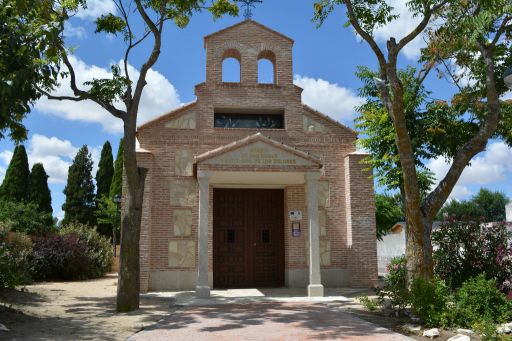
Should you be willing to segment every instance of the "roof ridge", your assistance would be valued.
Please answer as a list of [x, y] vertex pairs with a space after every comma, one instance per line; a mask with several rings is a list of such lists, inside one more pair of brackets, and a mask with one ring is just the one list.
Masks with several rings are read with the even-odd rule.
[[213, 36], [217, 35], [229, 30], [247, 23], [252, 23], [272, 33], [280, 36], [285, 39], [290, 41], [293, 45], [294, 41], [294, 40], [286, 35], [275, 30], [254, 20], [250, 19], [246, 19], [244, 20], [239, 22], [235, 24], [222, 29], [218, 31], [212, 33], [205, 36], [204, 37], [205, 47], [206, 45], [206, 40], [212, 37]]

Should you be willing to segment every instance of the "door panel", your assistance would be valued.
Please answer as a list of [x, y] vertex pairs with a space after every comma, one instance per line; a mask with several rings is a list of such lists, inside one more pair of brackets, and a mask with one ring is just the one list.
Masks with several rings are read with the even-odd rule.
[[259, 287], [284, 286], [284, 190], [242, 189], [214, 189], [213, 236], [213, 265], [214, 287], [225, 288]]

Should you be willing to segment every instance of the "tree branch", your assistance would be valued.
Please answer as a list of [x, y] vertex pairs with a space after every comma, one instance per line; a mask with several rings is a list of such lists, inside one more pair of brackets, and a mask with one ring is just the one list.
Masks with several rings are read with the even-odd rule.
[[89, 92], [78, 89], [76, 82], [76, 77], [74, 69], [68, 58], [66, 51], [62, 49], [62, 59], [64, 63], [68, 69], [70, 76], [70, 86], [75, 96], [82, 99], [89, 99], [93, 101], [105, 109], [111, 114], [116, 117], [121, 119], [125, 116], [125, 112], [116, 108], [111, 104], [103, 101], [96, 97], [91, 95]]
[[458, 151], [448, 172], [436, 188], [428, 196], [425, 201], [424, 210], [427, 216], [432, 219], [447, 199], [453, 188], [457, 182], [464, 169], [475, 155], [484, 150], [488, 140], [494, 132], [501, 118], [501, 106], [499, 100], [499, 95], [496, 86], [494, 63], [494, 56], [492, 46], [485, 46], [485, 43], [477, 42], [478, 47], [482, 52], [483, 61], [486, 67], [486, 90], [488, 114], [482, 123], [476, 135], [463, 145], [461, 149]]
[[[161, 34], [163, 27], [165, 6], [166, 2], [164, 0], [162, 3], [162, 7], [160, 8], [161, 16], [159, 20], [158, 27], [149, 17], [141, 3], [140, 0], [135, 0], [136, 5], [139, 12], [150, 29], [155, 39], [152, 51], [146, 62], [142, 66], [140, 72], [139, 78], [137, 82], [133, 97], [132, 105], [137, 108], [139, 104], [143, 89], [146, 84], [146, 80], [145, 79], [148, 71], [156, 62], [160, 53], [161, 43]], [[130, 111], [132, 108], [127, 109]]]
[[[367, 32], [363, 30], [358, 21], [355, 15], [353, 8], [352, 2], [349, 0], [343, 0], [347, 8], [348, 17], [351, 24], [359, 35], [369, 44], [371, 48], [374, 52], [377, 57], [381, 70], [385, 70], [386, 62], [384, 55], [376, 42], [371, 35]], [[388, 79], [383, 79], [386, 81]]]
[[491, 42], [489, 46], [494, 47], [499, 40], [502, 35], [508, 27], [507, 25], [511, 18], [510, 17], [506, 17], [502, 22], [499, 29], [498, 29], [494, 38]]
[[408, 34], [400, 40], [397, 46], [397, 53], [404, 47], [418, 36], [427, 26], [433, 13], [434, 13], [445, 5], [449, 0], [445, 0], [440, 3], [432, 8], [426, 6], [424, 16], [420, 23]]

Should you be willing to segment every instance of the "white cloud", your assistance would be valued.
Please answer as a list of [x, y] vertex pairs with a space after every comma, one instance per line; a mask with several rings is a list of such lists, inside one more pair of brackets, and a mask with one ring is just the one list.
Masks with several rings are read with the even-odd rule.
[[[46, 172], [49, 176], [48, 183], [64, 184], [67, 180], [68, 169], [79, 148], [72, 145], [70, 141], [66, 140], [62, 140], [56, 137], [49, 137], [34, 133], [28, 143], [27, 154], [30, 168], [36, 163], [43, 163]], [[101, 146], [89, 147], [93, 163], [93, 177], [96, 173], [101, 151]], [[8, 150], [0, 152], [0, 158], [7, 167], [14, 153]], [[4, 178], [5, 168], [0, 166], [0, 178]]]
[[86, 20], [94, 20], [101, 15], [110, 13], [115, 14], [117, 10], [115, 3], [111, 0], [87, 0], [87, 8], [83, 9], [79, 9], [76, 14], [75, 17]]
[[[387, 2], [395, 9], [391, 13], [399, 15], [399, 18], [386, 25], [375, 30], [374, 33], [377, 42], [384, 43], [391, 37], [395, 38], [397, 42], [408, 34], [418, 25], [422, 18], [422, 15], [414, 17], [407, 7], [405, 0], [391, 0]], [[421, 34], [404, 47], [402, 51], [407, 58], [415, 60], [419, 57], [421, 48], [426, 46]]]
[[4, 167], [0, 167], [0, 183], [2, 182], [5, 176], [6, 168]]
[[[503, 142], [495, 142], [489, 144], [485, 152], [476, 157], [474, 157], [469, 166], [466, 167], [463, 172], [450, 196], [452, 198], [460, 199], [471, 194], [469, 186], [474, 185], [484, 185], [505, 180], [511, 176], [512, 170], [512, 149]], [[450, 168], [451, 162], [447, 163], [445, 159], [441, 157], [428, 162], [428, 166], [434, 173], [439, 182], [446, 174]]]
[[294, 84], [304, 89], [302, 93], [302, 99], [304, 103], [340, 122], [352, 124], [353, 120], [356, 115], [355, 107], [362, 104], [362, 99], [359, 97], [350, 89], [342, 87], [335, 83], [331, 83], [322, 79], [315, 79], [299, 75], [295, 75], [294, 80]]
[[67, 38], [75, 37], [79, 39], [84, 39], [87, 37], [87, 33], [84, 27], [82, 26], [75, 26], [71, 24], [72, 23], [68, 21], [65, 23], [63, 35]]
[[[50, 100], [44, 97], [36, 103], [35, 108], [42, 112], [70, 120], [101, 124], [104, 130], [112, 133], [118, 133], [122, 132], [123, 125], [121, 120], [114, 117], [105, 110], [95, 103], [89, 100], [77, 102], [71, 101], [62, 101]], [[143, 91], [139, 109], [138, 124], [144, 123], [167, 112], [172, 109], [177, 107], [181, 104], [179, 95], [174, 87], [162, 74], [157, 71], [150, 69], [147, 74], [146, 78], [147, 84]], [[111, 71], [95, 65], [89, 65], [74, 56], [70, 56], [70, 61], [75, 71], [77, 79], [77, 84], [80, 88], [87, 89], [83, 83], [94, 78], [111, 78]], [[68, 79], [63, 79], [60, 87], [54, 91], [54, 95], [64, 95], [73, 96]], [[132, 80], [136, 80], [139, 75], [139, 71], [130, 65], [128, 71]], [[124, 108], [123, 103], [119, 102], [114, 104], [119, 108]]]
[[4, 150], [6, 151], [0, 152], [0, 159], [3, 160], [4, 163], [7, 164], [9, 163], [13, 155], [13, 152], [8, 150]]

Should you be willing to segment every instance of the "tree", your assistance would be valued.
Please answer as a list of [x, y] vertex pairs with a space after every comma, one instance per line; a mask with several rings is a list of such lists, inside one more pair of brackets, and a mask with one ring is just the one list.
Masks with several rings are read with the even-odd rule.
[[7, 169], [3, 182], [0, 188], [0, 196], [3, 201], [23, 202], [28, 200], [29, 177], [30, 173], [29, 169], [28, 160], [25, 148], [22, 144], [15, 147], [12, 158]]
[[45, 171], [44, 167], [42, 163], [35, 163], [32, 168], [29, 179], [29, 191], [28, 198], [29, 202], [34, 204], [39, 212], [47, 214], [49, 218], [48, 223], [49, 225], [53, 224], [53, 219], [52, 217], [53, 211], [51, 203], [52, 201], [50, 189], [49, 190], [47, 179], [48, 181], [48, 176]]
[[[126, 49], [122, 53], [122, 62], [111, 67], [112, 77], [92, 80], [77, 85], [75, 71], [68, 57], [72, 50], [66, 47], [63, 35], [65, 21], [86, 6], [86, 0], [72, 0], [59, 2], [47, 2], [50, 8], [48, 12], [57, 17], [58, 39], [52, 42], [52, 48], [56, 50], [64, 71], [59, 72], [59, 76], [68, 82], [73, 92], [73, 96], [61, 96], [53, 95], [50, 89], [33, 84], [37, 91], [52, 100], [69, 100], [73, 101], [92, 100], [113, 116], [122, 120], [124, 129], [124, 150], [123, 161], [126, 180], [126, 190], [122, 218], [120, 274], [118, 284], [117, 311], [130, 311], [139, 308], [139, 245], [143, 190], [147, 170], [138, 167], [136, 157], [136, 124], [142, 93], [147, 83], [146, 78], [148, 72], [156, 63], [160, 55], [162, 44], [162, 34], [168, 22], [172, 21], [180, 28], [185, 27], [194, 13], [207, 9], [216, 19], [224, 14], [238, 15], [238, 6], [230, 0], [213, 0], [209, 1], [205, 0], [164, 0], [146, 1], [136, 0], [130, 1], [114, 0], [118, 12], [104, 15], [96, 19], [96, 32], [109, 34], [120, 37], [126, 44]], [[142, 65], [137, 79], [132, 79], [128, 71], [129, 67], [130, 54], [137, 46], [143, 46], [149, 53]], [[30, 19], [24, 17], [24, 12], [18, 10], [13, 15], [20, 16], [22, 21]], [[121, 101], [123, 108], [115, 105], [116, 101]], [[138, 32], [137, 27], [143, 27], [142, 32]], [[44, 20], [48, 25], [51, 20]]]
[[19, 142], [26, 139], [27, 131], [22, 122], [31, 109], [31, 105], [42, 96], [37, 87], [50, 91], [56, 84], [56, 77], [59, 69], [58, 56], [58, 51], [55, 47], [55, 43], [59, 38], [63, 18], [55, 15], [50, 10], [52, 6], [52, 1], [10, 0], [1, 0], [0, 6], [0, 139], [4, 138], [7, 132], [14, 141]]
[[491, 191], [487, 189], [481, 188], [479, 192], [469, 200], [463, 200], [461, 201], [453, 200], [446, 204], [440, 211], [439, 218], [446, 216], [459, 220], [465, 220], [480, 221], [482, 217], [486, 222], [499, 222], [505, 220], [505, 206], [509, 200], [507, 196], [503, 193], [498, 191]]
[[[114, 164], [112, 152], [112, 148], [109, 141], [106, 141], [103, 146], [96, 176], [96, 183], [97, 193], [96, 191], [97, 206], [99, 205], [99, 201], [103, 196], [108, 197], [111, 185], [114, 172]], [[112, 227], [111, 223], [106, 223], [98, 222], [98, 231], [103, 235], [107, 236], [111, 235]]]
[[[378, 90], [378, 97], [392, 121], [394, 129], [394, 138], [402, 175], [407, 227], [407, 243], [406, 247], [407, 265], [409, 279], [420, 277], [430, 279], [433, 275], [432, 245], [431, 240], [432, 222], [447, 199], [465, 167], [475, 155], [484, 150], [488, 140], [498, 129], [504, 115], [510, 115], [510, 105], [499, 102], [499, 97], [506, 89], [501, 77], [507, 61], [511, 59], [510, 41], [512, 4], [507, 0], [471, 0], [467, 1], [435, 0], [407, 0], [408, 8], [421, 22], [400, 40], [391, 37], [386, 41], [387, 52], [377, 43], [373, 34], [374, 30], [397, 19], [392, 7], [384, 0], [365, 1], [361, 0], [322, 0], [315, 3], [315, 18], [321, 24], [337, 5], [344, 5], [347, 11], [348, 23], [371, 48], [377, 59], [379, 67], [377, 78], [373, 80]], [[428, 47], [423, 51], [424, 66], [416, 73], [415, 79], [418, 89], [434, 67], [451, 60], [464, 69], [476, 82], [460, 89], [450, 105], [446, 103], [438, 103], [437, 110], [451, 113], [457, 119], [473, 123], [476, 127], [465, 140], [461, 141], [453, 156], [451, 165], [446, 175], [432, 191], [422, 200], [413, 142], [414, 136], [407, 125], [406, 92], [397, 65], [400, 51], [422, 33], [435, 18], [439, 19], [437, 26], [429, 31]], [[440, 123], [438, 131], [443, 132], [443, 127]], [[447, 150], [446, 157], [450, 157], [451, 150]]]
[[404, 216], [402, 208], [402, 202], [400, 197], [383, 194], [375, 194], [376, 218], [376, 231], [378, 240], [382, 240], [382, 237], [386, 235], [389, 231], [391, 227], [398, 222], [404, 219]]
[[124, 140], [125, 139], [121, 138], [119, 144], [118, 150], [114, 166], [114, 171], [109, 192], [109, 195], [111, 199], [117, 195], [122, 196], [122, 187], [123, 165], [123, 160]]
[[0, 201], [0, 225], [1, 225], [11, 231], [16, 232], [23, 232], [30, 235], [34, 235], [45, 234], [52, 231], [54, 225], [48, 222], [53, 220], [51, 215], [47, 213], [39, 211], [37, 206], [33, 203], [2, 201]]
[[97, 217], [98, 223], [110, 226], [112, 235], [112, 240], [114, 248], [114, 255], [117, 255], [115, 250], [117, 243], [117, 234], [119, 233], [121, 221], [120, 220], [120, 214], [118, 206], [112, 199], [104, 195], [101, 198], [97, 199], [97, 209], [95, 213]]
[[65, 213], [62, 225], [70, 223], [82, 223], [90, 226], [94, 226], [96, 222], [94, 213], [95, 207], [95, 202], [94, 185], [92, 175], [93, 161], [86, 145], [83, 145], [79, 150], [73, 161], [71, 166], [69, 167], [67, 183], [64, 189], [64, 193], [66, 196], [65, 203], [61, 206]]
[[106, 141], [103, 146], [96, 176], [96, 184], [97, 190], [96, 195], [99, 199], [104, 195], [109, 195], [112, 179], [114, 172], [114, 166], [113, 161], [112, 148], [109, 141]]

